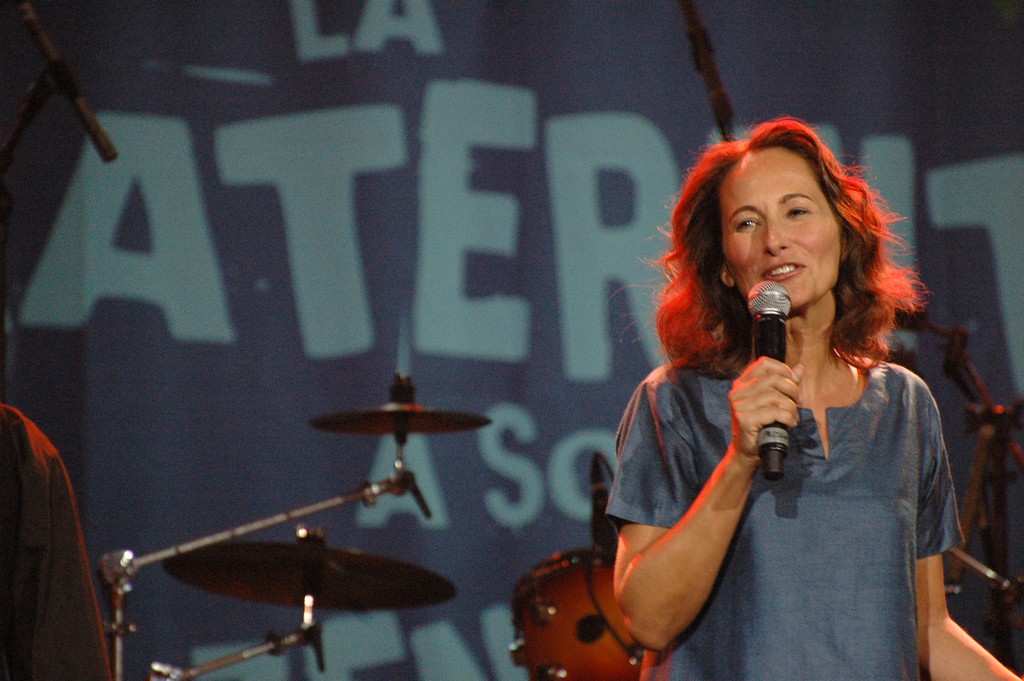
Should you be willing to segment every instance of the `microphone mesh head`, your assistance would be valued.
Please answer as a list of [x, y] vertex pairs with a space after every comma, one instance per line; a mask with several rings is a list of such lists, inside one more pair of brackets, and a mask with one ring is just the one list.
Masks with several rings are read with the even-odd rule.
[[758, 283], [751, 289], [748, 295], [748, 309], [751, 315], [772, 314], [779, 315], [784, 318], [788, 316], [791, 308], [791, 300], [787, 289], [777, 282], [765, 280]]

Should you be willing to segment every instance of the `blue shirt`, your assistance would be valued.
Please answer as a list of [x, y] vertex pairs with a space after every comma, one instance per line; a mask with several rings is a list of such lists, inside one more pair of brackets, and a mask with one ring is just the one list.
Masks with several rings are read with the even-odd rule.
[[[937, 406], [924, 381], [901, 366], [883, 364], [871, 370], [865, 392], [854, 405], [827, 409], [831, 449], [826, 459], [812, 411], [800, 408], [800, 423], [792, 429], [782, 479], [771, 482], [756, 474], [746, 509], [712, 594], [697, 620], [657, 657], [657, 664], [642, 678], [676, 681], [814, 679], [874, 681], [918, 678], [916, 633], [915, 572], [917, 559], [940, 553], [962, 542]], [[616, 435], [618, 464], [607, 511], [617, 522], [672, 527], [685, 513], [727, 450], [732, 435], [728, 395], [733, 379], [717, 379], [693, 371], [662, 368], [654, 370], [635, 390]]]

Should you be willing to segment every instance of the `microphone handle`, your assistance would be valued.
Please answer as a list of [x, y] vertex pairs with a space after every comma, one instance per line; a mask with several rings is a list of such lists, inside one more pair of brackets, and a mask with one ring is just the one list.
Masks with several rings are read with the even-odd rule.
[[[788, 450], [789, 434], [784, 425], [776, 422], [762, 428], [758, 435], [758, 444], [762, 465], [762, 473], [766, 480], [779, 480], [783, 475], [783, 461]], [[754, 321], [754, 336], [755, 356], [766, 356], [779, 361], [785, 361], [786, 347], [786, 316], [778, 314], [757, 314]]]
[[758, 435], [758, 444], [761, 461], [762, 474], [768, 480], [779, 480], [783, 475], [783, 462], [788, 449], [788, 432], [784, 425], [776, 422], [762, 428]]
[[756, 357], [766, 356], [785, 363], [786, 349], [786, 317], [778, 314], [760, 314], [755, 317], [754, 324], [754, 348]]

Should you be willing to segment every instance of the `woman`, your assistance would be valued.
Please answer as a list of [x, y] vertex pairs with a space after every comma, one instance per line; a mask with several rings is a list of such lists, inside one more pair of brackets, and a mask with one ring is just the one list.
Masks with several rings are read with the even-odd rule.
[[[1017, 679], [947, 616], [941, 553], [962, 541], [936, 405], [925, 384], [908, 370], [884, 362], [896, 311], [918, 307], [920, 286], [913, 274], [890, 261], [890, 217], [873, 191], [854, 171], [842, 167], [810, 127], [787, 117], [756, 126], [749, 139], [712, 145], [689, 175], [672, 218], [671, 245], [660, 263], [668, 278], [655, 321], [670, 363], [652, 372], [635, 391], [616, 438], [619, 461], [608, 510], [620, 529], [614, 588], [632, 637], [646, 648], [643, 679], [860, 679], [873, 681], [918, 678], [919, 664], [935, 679]], [[786, 362], [752, 356], [752, 320], [745, 306], [749, 289], [767, 279], [787, 288], [793, 305], [786, 324]], [[759, 474], [758, 432], [776, 421], [791, 430], [782, 479], [770, 482]]]

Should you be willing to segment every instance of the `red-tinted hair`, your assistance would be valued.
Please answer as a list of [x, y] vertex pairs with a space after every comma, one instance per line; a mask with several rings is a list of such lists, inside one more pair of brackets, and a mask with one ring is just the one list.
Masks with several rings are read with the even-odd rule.
[[745, 294], [725, 285], [720, 277], [724, 263], [719, 195], [726, 174], [748, 153], [767, 148], [785, 148], [803, 157], [809, 164], [841, 228], [842, 248], [838, 279], [834, 288], [836, 316], [831, 335], [832, 348], [846, 361], [863, 369], [885, 359], [889, 353], [887, 338], [894, 327], [896, 312], [917, 310], [924, 290], [914, 272], [896, 265], [890, 254], [892, 246], [901, 244], [889, 228], [896, 217], [890, 213], [877, 193], [864, 181], [858, 169], [841, 165], [811, 126], [787, 116], [757, 125], [746, 140], [720, 142], [708, 147], [688, 175], [672, 215], [669, 247], [657, 263], [668, 280], [661, 292], [655, 321], [664, 351], [672, 365], [693, 367], [718, 376], [737, 374], [751, 359], [751, 319], [746, 307]]

